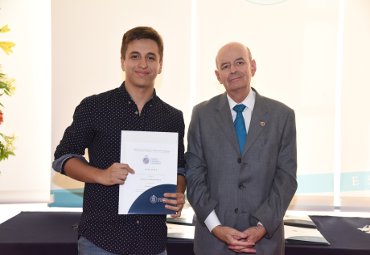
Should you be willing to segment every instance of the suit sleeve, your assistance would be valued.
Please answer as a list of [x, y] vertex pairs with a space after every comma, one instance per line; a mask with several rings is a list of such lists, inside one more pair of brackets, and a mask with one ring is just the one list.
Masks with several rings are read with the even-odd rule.
[[290, 110], [287, 115], [281, 138], [275, 174], [272, 186], [269, 194], [267, 198], [255, 212], [253, 215], [256, 221], [262, 222], [267, 231], [267, 237], [271, 237], [275, 231], [280, 225], [291, 200], [292, 199], [297, 188], [296, 174], [297, 170], [297, 160], [296, 137], [296, 128], [294, 111]]
[[205, 160], [204, 155], [201, 138], [202, 134], [201, 135], [200, 124], [201, 119], [199, 116], [199, 106], [193, 109], [192, 116], [188, 131], [188, 146], [187, 151], [185, 155], [186, 161], [186, 170], [187, 192], [187, 196], [189, 201], [192, 206], [199, 221], [203, 224], [207, 217], [217, 205], [217, 201], [211, 198], [207, 185], [207, 179], [206, 181], [207, 171], [207, 165]]

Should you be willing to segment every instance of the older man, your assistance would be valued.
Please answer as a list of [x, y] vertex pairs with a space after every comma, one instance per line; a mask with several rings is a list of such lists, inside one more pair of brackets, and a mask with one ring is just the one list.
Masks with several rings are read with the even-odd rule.
[[296, 175], [297, 166], [296, 151], [296, 132], [294, 111], [280, 102], [261, 96], [255, 89], [251, 88], [251, 80], [256, 71], [256, 63], [247, 47], [241, 43], [233, 42], [221, 47], [216, 58], [216, 78], [225, 87], [226, 92], [194, 107], [188, 133], [188, 149], [186, 154], [188, 199], [197, 216], [194, 245], [194, 250], [197, 255], [218, 255], [254, 253], [260, 254], [279, 255], [284, 254], [283, 217], [297, 188]]

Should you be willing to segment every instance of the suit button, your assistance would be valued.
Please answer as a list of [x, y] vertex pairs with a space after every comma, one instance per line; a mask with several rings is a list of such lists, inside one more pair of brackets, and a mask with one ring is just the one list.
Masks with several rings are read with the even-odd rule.
[[235, 208], [234, 212], [237, 214], [238, 212], [238, 208]]
[[240, 165], [241, 162], [241, 158], [238, 158], [237, 161]]

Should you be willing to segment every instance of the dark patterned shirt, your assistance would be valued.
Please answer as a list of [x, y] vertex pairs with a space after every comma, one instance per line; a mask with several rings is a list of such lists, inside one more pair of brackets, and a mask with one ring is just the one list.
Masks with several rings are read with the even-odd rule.
[[[68, 155], [84, 155], [85, 148], [88, 148], [89, 164], [101, 169], [107, 168], [115, 162], [120, 162], [120, 154], [121, 130], [179, 132], [178, 161], [178, 169], [184, 168], [184, 147], [183, 143], [184, 131], [184, 122], [182, 112], [165, 103], [154, 93], [152, 98], [145, 105], [139, 115], [137, 107], [126, 90], [124, 82], [120, 87], [103, 93], [85, 98], [77, 107], [74, 114], [72, 123], [66, 130], [62, 139], [55, 152], [55, 161]], [[83, 206], [83, 211], [79, 226], [79, 234], [85, 237], [95, 244], [110, 252], [120, 254], [157, 254], [165, 250], [167, 238], [166, 215], [118, 215], [118, 203], [119, 185], [107, 186], [97, 184], [85, 183]]]

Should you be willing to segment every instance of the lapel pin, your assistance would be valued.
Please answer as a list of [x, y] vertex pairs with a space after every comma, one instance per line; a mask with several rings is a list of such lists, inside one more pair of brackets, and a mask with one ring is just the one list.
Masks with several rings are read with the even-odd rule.
[[260, 121], [260, 126], [263, 127], [267, 124], [263, 121]]

